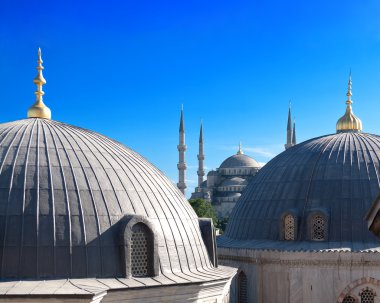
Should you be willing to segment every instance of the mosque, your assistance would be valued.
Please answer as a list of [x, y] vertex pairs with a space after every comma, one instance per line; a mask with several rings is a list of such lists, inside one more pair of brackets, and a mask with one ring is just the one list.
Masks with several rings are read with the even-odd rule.
[[[203, 126], [201, 122], [199, 138], [198, 168], [197, 172], [198, 178], [198, 185], [195, 190], [191, 195], [191, 199], [203, 199], [211, 203], [215, 210], [218, 219], [227, 219], [240, 196], [250, 180], [261, 168], [260, 164], [254, 159], [244, 154], [241, 143], [239, 145], [237, 153], [225, 159], [217, 169], [209, 171], [206, 180], [204, 180], [205, 173], [204, 166], [205, 155], [204, 154]], [[179, 139], [179, 145], [177, 146], [179, 154], [179, 162], [177, 166], [179, 173], [179, 179], [177, 186], [184, 195], [186, 192], [186, 171], [185, 152], [187, 147], [185, 143], [185, 134], [183, 108], [182, 107], [180, 116]], [[288, 121], [288, 131], [286, 148], [293, 146], [295, 143], [295, 125], [293, 130], [291, 119], [291, 113], [289, 108]]]
[[0, 124], [0, 302], [179, 302], [227, 303], [229, 299], [230, 282], [237, 271], [232, 267], [218, 266], [214, 228], [211, 219], [199, 219], [183, 195], [166, 176], [139, 154], [120, 143], [93, 131], [51, 120], [51, 111], [43, 102], [43, 86], [46, 82], [44, 76], [40, 49], [38, 55], [37, 77], [33, 80], [37, 87], [35, 104], [29, 109], [27, 119]]
[[[201, 122], [199, 138], [198, 168], [197, 172], [198, 178], [198, 185], [191, 195], [191, 199], [203, 199], [211, 203], [216, 212], [218, 219], [228, 219], [236, 203], [249, 182], [257, 173], [261, 168], [261, 165], [254, 159], [244, 154], [241, 142], [237, 153], [225, 159], [217, 169], [208, 171], [206, 180], [204, 180], [205, 173], [204, 166], [205, 155], [204, 154], [203, 127]], [[177, 146], [179, 154], [179, 162], [177, 166], [179, 173], [179, 181], [176, 185], [184, 195], [187, 187], [186, 182], [186, 171], [185, 152], [187, 147], [185, 143], [185, 134], [183, 108], [181, 108], [179, 135], [179, 145]], [[287, 127], [287, 138], [285, 148], [286, 150], [296, 144], [296, 135], [295, 122], [292, 122], [291, 109], [289, 104]]]
[[219, 260], [221, 264], [238, 268], [238, 272], [231, 285], [231, 302], [244, 303], [248, 302], [273, 303], [278, 302], [299, 303], [306, 302], [371, 303], [380, 302], [380, 241], [371, 231], [380, 237], [380, 136], [362, 132], [362, 121], [354, 115], [352, 108], [352, 83], [350, 74], [345, 113], [336, 123], [336, 133], [313, 138], [290, 147], [267, 163], [250, 181], [232, 212], [225, 233], [217, 239]]

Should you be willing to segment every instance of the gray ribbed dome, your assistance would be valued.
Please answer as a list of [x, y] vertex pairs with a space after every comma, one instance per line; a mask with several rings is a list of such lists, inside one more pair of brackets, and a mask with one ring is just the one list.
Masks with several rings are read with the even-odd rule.
[[220, 166], [220, 168], [232, 168], [247, 167], [251, 167], [260, 168], [260, 166], [257, 162], [257, 161], [250, 157], [246, 155], [242, 154], [236, 154], [224, 160]]
[[119, 277], [123, 268], [121, 264], [119, 230], [118, 222], [127, 214], [145, 216], [155, 224], [159, 235], [158, 252], [161, 272], [188, 272], [203, 268], [211, 268], [210, 260], [199, 230], [198, 218], [184, 197], [160, 171], [138, 154], [121, 144], [99, 134], [55, 121], [31, 118], [0, 125], [0, 242], [1, 278], [112, 277]]
[[307, 229], [308, 215], [316, 211], [320, 211], [326, 213], [328, 224], [327, 241], [340, 243], [341, 247], [352, 246], [346, 243], [361, 242], [378, 242], [375, 236], [368, 230], [364, 218], [380, 188], [380, 137], [376, 135], [347, 132], [312, 139], [297, 145], [285, 151], [267, 163], [249, 183], [238, 202], [231, 215], [223, 243], [228, 246], [228, 239], [243, 240], [280, 240], [280, 220], [285, 213], [290, 211], [298, 216], [297, 241], [309, 240]]

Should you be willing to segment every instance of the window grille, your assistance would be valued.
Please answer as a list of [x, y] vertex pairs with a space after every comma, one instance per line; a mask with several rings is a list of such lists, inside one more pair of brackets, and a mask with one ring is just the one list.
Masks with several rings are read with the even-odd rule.
[[366, 289], [362, 290], [359, 294], [359, 295], [361, 298], [361, 303], [375, 303], [374, 298], [376, 295], [376, 293], [371, 289], [367, 287]]
[[326, 226], [325, 219], [323, 216], [319, 215], [315, 215], [312, 219], [311, 230], [311, 236], [312, 240], [325, 240], [325, 230]]
[[356, 299], [353, 297], [349, 295], [346, 295], [342, 302], [343, 303], [357, 303]]
[[242, 271], [241, 271], [238, 277], [238, 303], [248, 303], [247, 292], [247, 278], [244, 272]]
[[289, 214], [285, 216], [284, 221], [284, 239], [287, 240], [295, 240], [295, 220], [293, 215]]
[[150, 232], [146, 226], [140, 223], [132, 226], [131, 249], [131, 268], [132, 276], [141, 277], [148, 276], [149, 271], [148, 248], [148, 236]]

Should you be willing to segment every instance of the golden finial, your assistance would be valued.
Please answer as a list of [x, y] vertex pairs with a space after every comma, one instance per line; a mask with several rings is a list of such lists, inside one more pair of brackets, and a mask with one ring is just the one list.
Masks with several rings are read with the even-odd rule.
[[242, 144], [240, 140], [239, 147], [239, 149], [237, 153], [239, 155], [245, 154], [244, 153], [242, 149]]
[[35, 85], [36, 83], [37, 89], [35, 93], [36, 97], [36, 100], [32, 107], [30, 107], [27, 113], [27, 117], [30, 118], [40, 118], [51, 119], [51, 110], [44, 104], [43, 99], [44, 91], [43, 93], [42, 87], [45, 83], [46, 85], [46, 80], [44, 79], [42, 71], [44, 68], [42, 65], [43, 61], [41, 57], [41, 50], [39, 47], [38, 52], [38, 59], [37, 61], [38, 65], [36, 69], [37, 69], [38, 73], [34, 80], [33, 81]]
[[353, 103], [351, 99], [352, 93], [352, 85], [351, 70], [350, 72], [348, 84], [347, 98], [346, 105], [347, 105], [345, 114], [338, 120], [336, 127], [337, 133], [350, 131], [357, 132], [361, 132], [362, 130], [362, 123], [360, 119], [354, 115], [352, 108], [352, 103]]

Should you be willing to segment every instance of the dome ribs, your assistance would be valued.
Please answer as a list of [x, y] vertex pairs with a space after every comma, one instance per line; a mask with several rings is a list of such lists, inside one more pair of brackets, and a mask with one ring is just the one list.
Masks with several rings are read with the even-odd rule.
[[[49, 148], [50, 148], [49, 143], [48, 136], [51, 136], [50, 130], [46, 127], [43, 128], [44, 135], [46, 154], [47, 160], [48, 178], [50, 185], [51, 207], [52, 220], [53, 226], [52, 225], [53, 231], [52, 229], [53, 235], [53, 276], [56, 276], [57, 272], [56, 271], [57, 264], [56, 249], [56, 219], [55, 202], [54, 187], [51, 168], [52, 164], [50, 159]], [[47, 131], [49, 131], [49, 134], [47, 134]]]
[[[69, 239], [69, 246], [68, 248], [70, 252], [69, 257], [69, 272], [66, 271], [66, 275], [72, 278], [73, 274], [73, 233], [72, 222], [71, 205], [72, 201], [68, 191], [67, 180], [66, 182], [67, 177], [64, 169], [63, 168], [63, 164], [57, 142], [62, 146], [61, 140], [56, 130], [51, 127], [52, 126], [48, 124], [46, 125], [49, 130], [53, 140], [56, 153], [58, 159], [59, 169], [61, 173], [63, 186], [63, 190], [65, 194], [66, 206], [66, 222], [67, 220], [69, 230], [67, 232]], [[65, 268], [67, 265], [62, 257], [60, 261], [63, 262], [59, 265], [62, 265], [59, 271], [55, 268], [58, 276], [65, 275]], [[63, 250], [65, 249], [67, 244], [62, 241], [61, 245], [55, 248], [56, 252], [59, 247], [59, 253], [64, 255]], [[88, 263], [87, 262], [87, 251], [85, 251], [86, 256], [85, 267], [87, 272]], [[65, 238], [64, 233], [62, 235], [62, 240]], [[81, 227], [85, 230], [85, 225]], [[55, 257], [59, 258], [58, 253]], [[63, 243], [63, 249], [60, 247]], [[54, 180], [52, 184], [54, 187]], [[57, 262], [58, 265], [61, 262]], [[56, 176], [57, 180], [59, 178]]]
[[[82, 237], [83, 237], [86, 254], [87, 263], [85, 276], [97, 276], [98, 271], [97, 266], [100, 262], [100, 275], [103, 276], [104, 269], [103, 268], [103, 257], [102, 244], [100, 225], [98, 212], [92, 188], [89, 180], [88, 173], [85, 168], [84, 163], [78, 155], [78, 149], [73, 148], [72, 139], [77, 144], [72, 135], [70, 141], [68, 137], [70, 132], [62, 130], [65, 128], [60, 125], [56, 125], [56, 129], [60, 131], [61, 134], [60, 139], [64, 138], [72, 149], [73, 153], [80, 165], [80, 170], [74, 168], [70, 154], [64, 149], [68, 160], [73, 179], [78, 195], [78, 199], [80, 211], [79, 217], [80, 217], [82, 225]], [[92, 215], [91, 207], [87, 203], [82, 201], [86, 191], [80, 189], [78, 184], [79, 178], [83, 178], [83, 177], [88, 189], [92, 206], [95, 215]], [[92, 219], [96, 222], [96, 231], [91, 228], [93, 225]], [[83, 155], [88, 165], [87, 154], [83, 152]], [[79, 173], [83, 173], [84, 175], [79, 177]], [[78, 237], [77, 241], [82, 241]], [[74, 244], [73, 250], [76, 249]], [[88, 224], [89, 228], [86, 227]]]
[[[1, 258], [2, 256], [1, 271], [1, 277], [7, 274], [5, 267], [7, 263], [8, 265], [6, 252], [8, 248], [6, 244], [8, 239], [7, 240], [8, 232], [8, 216], [11, 199], [11, 196], [13, 188], [12, 184], [14, 176], [15, 164], [17, 160], [26, 132], [30, 125], [24, 126], [21, 125], [12, 139], [4, 156], [1, 165], [0, 170], [0, 174], [4, 173], [3, 172], [3, 167], [6, 161], [7, 156], [21, 130], [23, 130], [22, 136], [19, 145], [18, 145], [10, 178], [9, 190], [8, 192], [7, 201], [4, 214], [5, 218], [4, 227], [2, 251]], [[22, 201], [22, 220], [20, 226], [20, 250], [17, 252], [19, 257], [17, 261], [15, 260], [13, 261], [18, 263], [16, 267], [18, 272], [10, 274], [16, 275], [20, 273], [21, 265], [20, 267], [23, 245], [23, 225], [25, 198], [25, 189], [22, 196], [23, 197]], [[30, 145], [31, 135], [28, 142], [28, 151]], [[28, 152], [26, 152], [26, 164], [27, 162]], [[24, 179], [26, 179], [26, 168], [24, 174]], [[11, 133], [9, 131], [6, 136]], [[17, 256], [10, 256], [13, 257], [17, 257]], [[3, 143], [3, 139], [1, 143]]]
[[[145, 167], [142, 169], [141, 163], [137, 161], [133, 162], [140, 168], [142, 174], [143, 173], [144, 174], [146, 178], [150, 179], [152, 186], [156, 186], [153, 184], [160, 184], [160, 182], [155, 182], [151, 179], [150, 175], [155, 175], [159, 176], [159, 174], [147, 174], [145, 173], [145, 169], [152, 169], [150, 164], [149, 167]], [[152, 188], [150, 188], [152, 194], [156, 195], [155, 192], [160, 193], [161, 199], [165, 200], [165, 192], [164, 195], [161, 187], [161, 191], [159, 188], [155, 187], [157, 191], [152, 190]], [[173, 211], [176, 212], [176, 210], [174, 209], [170, 210], [170, 208], [167, 209], [171, 212], [171, 217], [175, 218], [176, 217], [180, 218], [178, 213], [177, 216], [173, 216]], [[127, 161], [134, 161], [132, 156], [124, 159]], [[117, 149], [121, 148], [116, 143], [115, 148]], [[165, 203], [166, 207], [169, 207], [167, 206], [171, 204], [169, 203]], [[139, 158], [145, 160], [143, 161], [147, 161], [140, 156], [138, 156]], [[101, 138], [101, 137], [97, 139], [105, 140], [107, 139]], [[176, 222], [177, 227], [179, 228], [178, 224]], [[180, 224], [183, 224], [182, 220]], [[192, 247], [190, 244], [190, 248], [192, 249]], [[161, 206], [162, 209], [162, 206], [160, 202], [159, 202]], [[179, 205], [182, 206], [182, 203]], [[183, 234], [182, 236], [182, 240], [183, 238]], [[159, 200], [160, 199], [156, 200], [159, 201]], [[184, 234], [187, 235], [187, 233]], [[189, 266], [189, 264], [186, 265]]]

